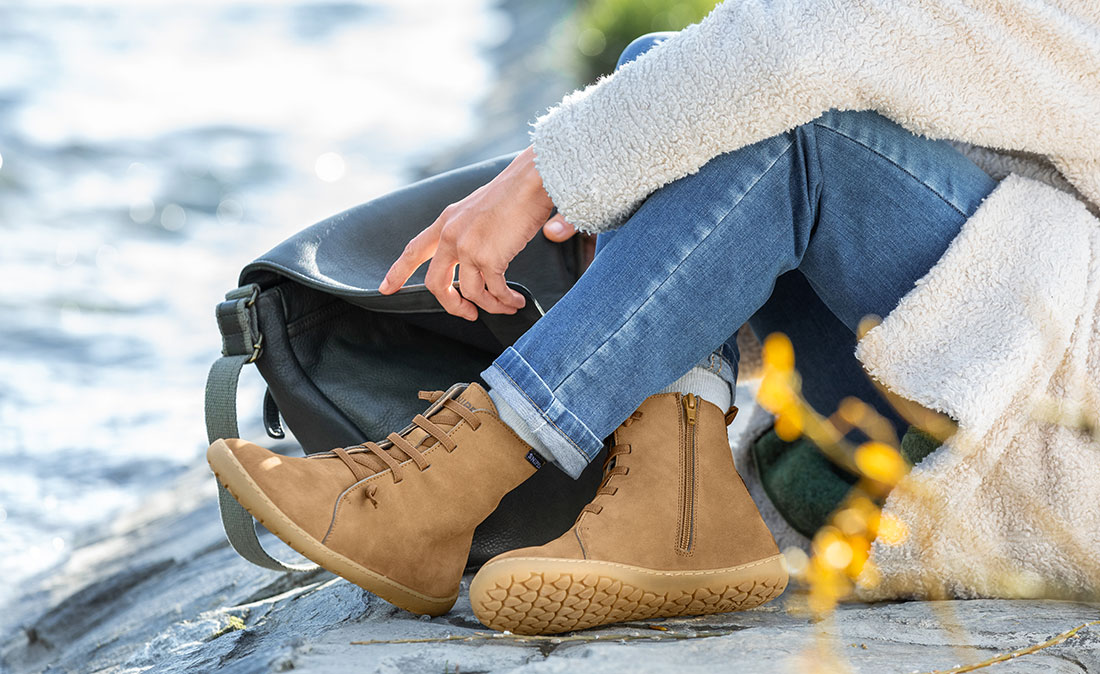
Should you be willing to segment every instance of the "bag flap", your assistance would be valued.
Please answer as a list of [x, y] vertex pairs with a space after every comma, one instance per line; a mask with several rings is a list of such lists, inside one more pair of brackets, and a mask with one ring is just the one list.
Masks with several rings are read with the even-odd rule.
[[[383, 295], [376, 290], [389, 268], [412, 238], [433, 222], [447, 206], [460, 200], [489, 181], [508, 165], [515, 155], [507, 155], [457, 169], [417, 182], [326, 219], [289, 238], [245, 267], [240, 275], [240, 286], [255, 282], [266, 289], [285, 278], [342, 298], [369, 309], [388, 312], [442, 311], [434, 297], [422, 287], [427, 265], [423, 265], [408, 279], [407, 288], [389, 296]], [[576, 237], [560, 244], [549, 241], [540, 232], [510, 264], [507, 275], [509, 280], [526, 287], [542, 307], [549, 308], [570, 288], [578, 276], [578, 242]]]

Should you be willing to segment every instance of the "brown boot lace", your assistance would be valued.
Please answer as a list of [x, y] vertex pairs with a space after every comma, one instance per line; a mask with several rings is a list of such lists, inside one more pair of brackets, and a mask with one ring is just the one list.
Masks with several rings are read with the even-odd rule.
[[[377, 457], [391, 472], [394, 483], [399, 483], [403, 478], [401, 464], [410, 459], [420, 471], [426, 470], [430, 463], [423, 453], [404, 437], [417, 428], [429, 434], [424, 447], [425, 451], [435, 444], [431, 439], [441, 444], [448, 453], [455, 449], [456, 442], [447, 435], [446, 430], [422, 414], [417, 414], [410, 425], [401, 431], [390, 433], [387, 438], [379, 443], [371, 441], [348, 447], [335, 449], [331, 452], [342, 461], [353, 474], [357, 482], [378, 473], [367, 457]], [[433, 412], [443, 409], [450, 410], [476, 430], [482, 423], [472, 411], [451, 396], [459, 387], [455, 386], [447, 391], [419, 391], [418, 397], [433, 404], [426, 412]], [[365, 497], [377, 507], [373, 488], [365, 491]]]
[[[621, 445], [614, 445], [609, 448], [608, 455], [603, 465], [604, 475], [600, 486], [597, 491], [594, 499], [582, 509], [581, 514], [588, 512], [598, 515], [602, 510], [602, 505], [597, 503], [600, 496], [613, 496], [618, 492], [618, 487], [610, 487], [609, 482], [615, 476], [629, 474], [629, 467], [618, 465], [617, 457], [631, 453], [631, 447], [628, 443]], [[642, 412], [636, 410], [621, 425], [628, 426], [642, 417]]]

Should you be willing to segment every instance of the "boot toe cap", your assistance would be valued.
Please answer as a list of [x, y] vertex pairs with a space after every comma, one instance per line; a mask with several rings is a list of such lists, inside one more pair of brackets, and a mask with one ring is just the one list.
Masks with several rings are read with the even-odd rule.
[[237, 438], [217, 440], [208, 450], [208, 459], [214, 459], [218, 454], [225, 455], [230, 455], [247, 471], [251, 474], [261, 474], [278, 466], [287, 458], [256, 444]]
[[330, 524], [335, 499], [354, 480], [342, 464], [338, 466], [326, 461], [314, 461], [304, 457], [287, 457], [250, 442], [238, 439], [217, 440], [207, 451], [208, 461], [219, 480], [242, 505], [262, 522], [269, 509], [275, 509], [319, 541], [323, 538]]

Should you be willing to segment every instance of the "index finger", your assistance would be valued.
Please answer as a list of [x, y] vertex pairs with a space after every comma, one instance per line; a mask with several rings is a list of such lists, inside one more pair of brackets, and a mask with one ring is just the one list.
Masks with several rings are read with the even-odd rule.
[[384, 294], [389, 294], [401, 288], [416, 269], [435, 254], [439, 243], [438, 231], [433, 223], [410, 241], [396, 261], [391, 265], [379, 287], [379, 291]]

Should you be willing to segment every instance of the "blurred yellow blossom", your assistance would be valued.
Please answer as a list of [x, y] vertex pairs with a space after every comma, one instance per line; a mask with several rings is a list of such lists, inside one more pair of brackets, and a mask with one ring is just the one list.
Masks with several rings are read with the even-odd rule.
[[803, 431], [802, 417], [799, 410], [795, 406], [791, 406], [780, 411], [775, 422], [774, 429], [778, 437], [786, 442], [790, 442], [798, 439], [801, 435]]
[[793, 346], [788, 337], [781, 333], [772, 333], [764, 340], [762, 356], [765, 366], [778, 371], [787, 372], [793, 371], [794, 365], [794, 353]]
[[908, 472], [909, 466], [898, 450], [881, 442], [872, 441], [860, 445], [855, 452], [855, 463], [862, 474], [871, 479], [890, 485], [894, 485]]
[[898, 545], [904, 542], [908, 536], [908, 527], [903, 521], [888, 513], [884, 513], [880, 517], [877, 534], [879, 540], [888, 545]]
[[[785, 553], [792, 575], [808, 587], [807, 608], [816, 615], [826, 615], [853, 592], [857, 577], [863, 586], [872, 586], [878, 582], [878, 574], [869, 553], [876, 538], [889, 545], [899, 544], [907, 538], [908, 530], [904, 523], [892, 516], [884, 515], [875, 499], [880, 499], [908, 473], [910, 466], [901, 453], [893, 424], [865, 402], [853, 397], [845, 398], [831, 418], [820, 416], [801, 396], [801, 380], [796, 370], [793, 345], [785, 335], [775, 333], [765, 338], [762, 351], [763, 371], [757, 398], [760, 405], [776, 416], [773, 430], [780, 439], [790, 442], [805, 434], [830, 460], [857, 474], [859, 479], [843, 502], [813, 537], [810, 556], [795, 548]], [[851, 430], [861, 431], [869, 440], [857, 446], [845, 439]]]

